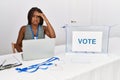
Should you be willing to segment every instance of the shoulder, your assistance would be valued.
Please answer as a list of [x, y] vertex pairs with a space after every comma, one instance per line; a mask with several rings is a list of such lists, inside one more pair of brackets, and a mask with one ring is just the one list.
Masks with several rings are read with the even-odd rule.
[[20, 28], [23, 30], [25, 30], [27, 28], [31, 26], [29, 25], [24, 25]]
[[26, 25], [22, 26], [21, 26], [20, 30], [21, 32], [25, 32], [26, 28]]
[[24, 26], [21, 26], [21, 28], [22, 30], [26, 28], [25, 24]]

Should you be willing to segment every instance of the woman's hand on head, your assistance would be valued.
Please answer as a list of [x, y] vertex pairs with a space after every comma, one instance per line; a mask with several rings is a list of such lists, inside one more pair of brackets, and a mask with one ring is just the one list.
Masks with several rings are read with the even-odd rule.
[[45, 17], [44, 13], [39, 13], [39, 17], [40, 15], [45, 21], [46, 15]]
[[40, 15], [43, 19], [43, 16], [44, 18], [43, 13], [39, 13], [39, 17]]

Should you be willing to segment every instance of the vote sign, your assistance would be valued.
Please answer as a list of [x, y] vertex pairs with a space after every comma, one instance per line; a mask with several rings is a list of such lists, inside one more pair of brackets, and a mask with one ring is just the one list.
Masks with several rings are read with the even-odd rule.
[[72, 51], [85, 52], [101, 52], [102, 50], [102, 35], [103, 35], [102, 31], [72, 31]]

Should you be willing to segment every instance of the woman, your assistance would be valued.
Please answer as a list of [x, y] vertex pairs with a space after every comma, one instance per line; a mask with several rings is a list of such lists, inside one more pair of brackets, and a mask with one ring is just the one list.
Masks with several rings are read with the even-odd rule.
[[[55, 32], [52, 26], [45, 15], [44, 14], [39, 8], [35, 7], [33, 7], [33, 9], [32, 7], [28, 13], [28, 25], [22, 26], [19, 32], [19, 33], [15, 47], [18, 52], [22, 52], [22, 40], [35, 39], [41, 39], [45, 38], [45, 34], [46, 35], [51, 38], [55, 38], [56, 37]], [[44, 25], [43, 24], [44, 20], [46, 24], [46, 26]]]

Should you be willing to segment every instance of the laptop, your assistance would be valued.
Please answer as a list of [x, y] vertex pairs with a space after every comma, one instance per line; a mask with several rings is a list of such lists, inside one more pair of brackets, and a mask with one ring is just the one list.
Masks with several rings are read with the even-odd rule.
[[23, 40], [23, 50], [22, 59], [25, 60], [31, 60], [40, 59], [49, 58], [54, 56], [55, 41], [55, 39], [53, 38], [49, 38], [51, 39], [47, 38], [47, 39], [41, 39], [33, 40], [35, 39], [29, 40]]

